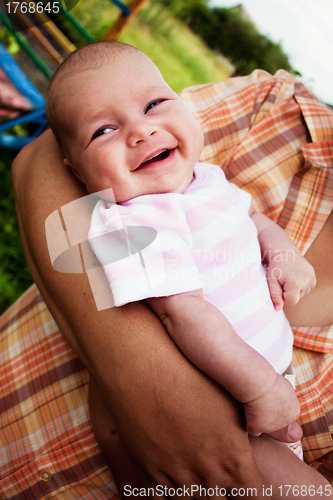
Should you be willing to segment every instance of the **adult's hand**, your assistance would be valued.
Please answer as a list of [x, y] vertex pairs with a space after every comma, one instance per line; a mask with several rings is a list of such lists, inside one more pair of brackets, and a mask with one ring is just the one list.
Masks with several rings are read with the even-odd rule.
[[[179, 487], [197, 485], [207, 488], [224, 488], [237, 499], [236, 491], [240, 488], [257, 488], [257, 498], [263, 498], [262, 489], [264, 481], [256, 466], [244, 427], [240, 406], [216, 384], [191, 364], [177, 348], [158, 319], [143, 302], [97, 312], [86, 274], [62, 274], [53, 270], [48, 253], [45, 235], [45, 219], [55, 210], [86, 193], [62, 163], [62, 156], [52, 134], [49, 130], [22, 151], [15, 160], [13, 167], [13, 180], [19, 224], [28, 263], [34, 279], [65, 338], [88, 368], [105, 404], [105, 415], [110, 414], [110, 422], [104, 420], [104, 427], [110, 429], [110, 445], [117, 443], [135, 467], [139, 467], [142, 473], [137, 482], [143, 487], [159, 484]], [[117, 485], [121, 492], [124, 480], [116, 474]], [[247, 499], [243, 489], [239, 496]]]

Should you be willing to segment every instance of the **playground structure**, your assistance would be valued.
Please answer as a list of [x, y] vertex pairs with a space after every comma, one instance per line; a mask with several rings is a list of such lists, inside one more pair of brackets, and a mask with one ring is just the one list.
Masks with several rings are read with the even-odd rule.
[[[43, 97], [12, 57], [0, 40], [0, 96], [0, 118], [7, 114], [7, 120], [0, 122], [0, 147], [19, 149], [38, 136], [47, 126], [45, 115], [45, 102]], [[8, 0], [5, 8], [15, 10], [15, 26], [13, 22], [13, 16], [8, 17], [6, 13], [0, 8], [0, 22], [16, 40], [20, 47], [38, 69], [47, 79], [51, 78], [56, 68], [68, 54], [74, 51], [76, 47], [47, 15], [37, 2], [30, 1], [24, 5], [29, 5], [29, 10], [20, 6], [25, 3]], [[131, 0], [127, 5], [119, 0], [109, 0], [121, 10], [118, 17], [102, 39], [112, 41], [118, 40], [121, 35], [148, 0]], [[60, 14], [67, 19], [87, 43], [97, 41], [76, 18], [60, 2], [54, 2], [59, 6]], [[47, 55], [50, 62], [47, 64], [27, 40], [22, 31], [29, 33]], [[15, 127], [24, 124], [27, 132], [22, 136], [18, 136], [10, 131]], [[5, 88], [10, 98], [6, 100], [1, 98], [1, 88]]]

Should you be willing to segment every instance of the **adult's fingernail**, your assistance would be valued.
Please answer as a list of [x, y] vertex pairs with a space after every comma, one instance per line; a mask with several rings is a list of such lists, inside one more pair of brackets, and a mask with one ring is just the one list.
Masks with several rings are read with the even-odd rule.
[[300, 439], [302, 435], [301, 427], [295, 422], [294, 422], [288, 426], [288, 434], [289, 438], [294, 440], [296, 441]]

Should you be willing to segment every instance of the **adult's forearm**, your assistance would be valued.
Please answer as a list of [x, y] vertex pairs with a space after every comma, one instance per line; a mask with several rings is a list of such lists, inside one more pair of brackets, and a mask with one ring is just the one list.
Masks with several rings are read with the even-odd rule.
[[276, 372], [267, 360], [242, 340], [224, 315], [212, 304], [208, 302], [199, 294], [195, 291], [167, 297], [154, 298], [147, 301], [156, 312], [165, 325], [168, 332], [185, 355], [199, 368], [215, 380], [239, 401], [245, 403], [255, 400], [273, 388], [276, 380]]

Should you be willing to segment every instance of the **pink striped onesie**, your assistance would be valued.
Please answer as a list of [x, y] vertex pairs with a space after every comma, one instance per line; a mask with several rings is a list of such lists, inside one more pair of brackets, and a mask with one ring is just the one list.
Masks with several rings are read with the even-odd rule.
[[240, 337], [269, 361], [278, 373], [282, 374], [291, 363], [293, 336], [283, 311], [275, 311], [268, 288], [265, 271], [261, 262], [261, 254], [255, 225], [248, 214], [251, 202], [250, 195], [227, 181], [221, 169], [214, 165], [199, 163], [194, 168], [195, 178], [183, 193], [166, 193], [141, 196], [120, 204], [100, 200], [94, 209], [89, 234], [90, 245], [103, 266], [110, 285], [116, 306], [151, 297], [168, 296], [202, 288], [205, 299], [213, 304], [224, 314]]

